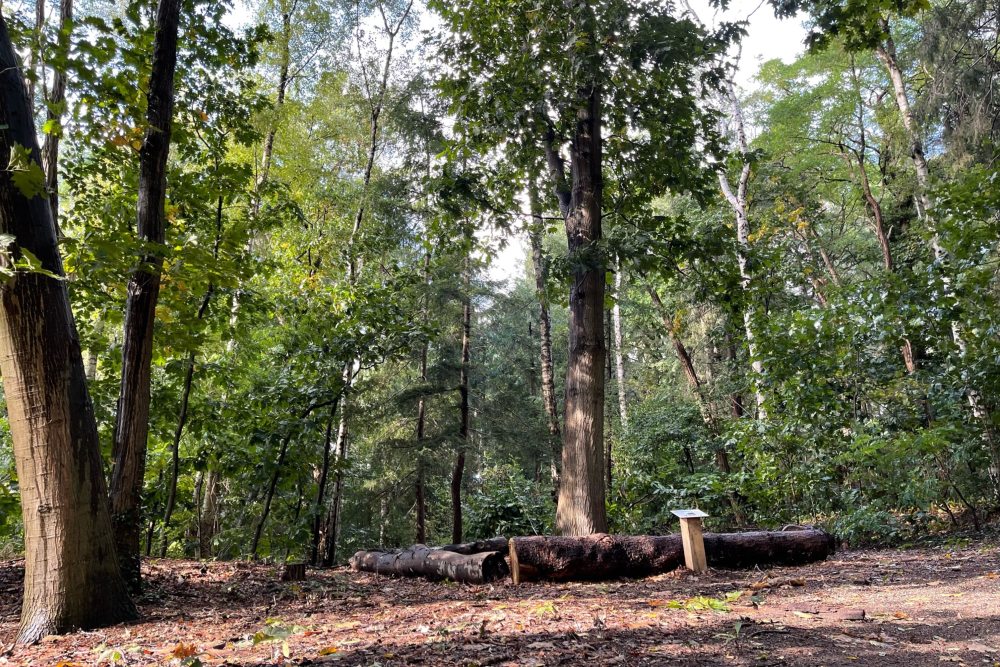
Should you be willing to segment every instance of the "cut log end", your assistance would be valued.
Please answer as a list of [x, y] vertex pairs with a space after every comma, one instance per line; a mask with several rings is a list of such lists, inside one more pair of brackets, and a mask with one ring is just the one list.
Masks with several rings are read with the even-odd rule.
[[306, 567], [305, 563], [286, 563], [284, 566], [280, 576], [280, 581], [304, 581], [306, 578]]

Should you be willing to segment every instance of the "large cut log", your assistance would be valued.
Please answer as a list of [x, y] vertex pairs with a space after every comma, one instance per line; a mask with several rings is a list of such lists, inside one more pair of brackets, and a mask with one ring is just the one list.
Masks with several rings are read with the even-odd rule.
[[497, 537], [489, 539], [466, 543], [441, 546], [435, 548], [439, 550], [469, 555], [478, 553], [491, 552], [506, 554], [508, 550], [508, 540], [504, 537]]
[[[642, 577], [669, 571], [684, 565], [682, 541], [680, 535], [656, 536], [628, 536], [597, 534], [583, 537], [534, 536], [512, 538], [509, 542], [510, 570], [515, 583], [528, 580], [543, 579], [559, 581], [605, 579], [620, 577]], [[720, 568], [748, 568], [757, 566], [798, 565], [825, 559], [835, 551], [834, 537], [821, 530], [810, 529], [784, 532], [707, 533], [703, 536], [708, 565]]]
[[420, 576], [438, 580], [445, 579], [463, 583], [478, 584], [488, 583], [506, 577], [509, 571], [503, 554], [494, 551], [466, 554], [432, 548], [422, 545], [416, 545], [408, 549], [397, 553], [373, 551], [358, 551], [349, 561], [354, 570], [372, 572], [380, 574], [411, 577]]

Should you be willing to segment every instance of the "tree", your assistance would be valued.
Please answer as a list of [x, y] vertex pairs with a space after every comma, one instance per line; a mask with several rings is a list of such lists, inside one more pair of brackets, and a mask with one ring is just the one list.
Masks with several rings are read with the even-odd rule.
[[21, 490], [25, 540], [25, 585], [18, 642], [34, 642], [46, 635], [108, 625], [137, 618], [137, 612], [129, 597], [114, 552], [96, 423], [87, 388], [82, 355], [63, 280], [63, 269], [40, 166], [40, 154], [24, 83], [5, 23], [0, 17], [0, 121], [7, 128], [0, 140], [0, 160], [17, 167], [0, 175], [0, 228], [5, 246], [3, 264], [7, 282], [0, 290], [0, 363]]
[[[473, 150], [485, 155], [494, 147], [504, 151], [518, 165], [534, 165], [534, 156], [544, 151], [555, 198], [564, 219], [568, 245], [567, 270], [570, 315], [558, 529], [569, 535], [606, 530], [603, 426], [606, 346], [603, 324], [607, 253], [602, 222], [608, 200], [615, 215], [638, 216], [650, 198], [669, 189], [704, 188], [704, 174], [692, 151], [697, 143], [715, 152], [714, 130], [694, 102], [715, 77], [708, 56], [719, 44], [687, 21], [670, 16], [659, 3], [573, 1], [514, 4], [483, 0], [467, 0], [461, 3], [432, 3], [453, 31], [442, 38], [441, 57], [449, 62], [450, 72], [444, 84], [466, 129], [462, 134]], [[674, 100], [668, 111], [661, 105], [665, 95]], [[610, 186], [614, 199], [604, 199]]]

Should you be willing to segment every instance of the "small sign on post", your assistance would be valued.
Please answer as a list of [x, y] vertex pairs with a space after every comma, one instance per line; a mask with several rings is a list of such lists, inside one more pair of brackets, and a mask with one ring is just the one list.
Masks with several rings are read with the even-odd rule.
[[683, 510], [673, 510], [672, 513], [680, 519], [683, 550], [685, 559], [685, 564], [688, 569], [696, 573], [703, 573], [708, 571], [704, 544], [702, 526], [702, 519], [709, 516], [705, 512], [695, 509], [685, 509]]

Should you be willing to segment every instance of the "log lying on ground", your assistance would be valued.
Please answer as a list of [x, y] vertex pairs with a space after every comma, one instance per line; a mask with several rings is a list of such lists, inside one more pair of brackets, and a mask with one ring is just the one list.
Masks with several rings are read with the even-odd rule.
[[[556, 581], [606, 579], [620, 577], [643, 577], [673, 570], [684, 564], [682, 541], [680, 535], [658, 536], [626, 536], [597, 534], [583, 537], [534, 536], [512, 538], [509, 543], [510, 568], [514, 582], [541, 579]], [[823, 560], [835, 551], [834, 538], [822, 530], [809, 529], [785, 532], [705, 533], [704, 540], [708, 565], [721, 568], [748, 568], [756, 566], [797, 565]]]
[[351, 567], [355, 570], [395, 576], [422, 576], [431, 579], [449, 579], [460, 583], [481, 584], [489, 583], [508, 576], [509, 570], [503, 554], [493, 551], [465, 554], [419, 545], [415, 545], [408, 549], [395, 553], [372, 551], [358, 551], [350, 560]]
[[456, 544], [434, 547], [436, 550], [447, 551], [467, 555], [479, 553], [492, 552], [500, 553], [506, 555], [508, 548], [508, 540], [504, 537], [496, 537], [490, 539], [477, 541], [468, 543]]

